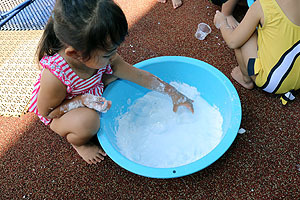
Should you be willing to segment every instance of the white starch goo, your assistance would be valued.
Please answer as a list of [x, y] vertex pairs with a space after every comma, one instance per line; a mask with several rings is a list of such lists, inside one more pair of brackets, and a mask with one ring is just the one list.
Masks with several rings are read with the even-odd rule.
[[171, 85], [194, 101], [194, 115], [186, 108], [181, 105], [176, 113], [173, 112], [173, 106], [170, 96], [153, 91], [146, 94], [142, 97], [138, 99], [129, 107], [127, 112], [118, 117], [117, 120], [119, 125], [116, 131], [117, 144], [121, 154], [133, 161], [142, 165], [157, 168], [165, 168], [182, 166], [198, 160], [210, 152], [218, 145], [222, 138], [223, 133], [222, 128], [223, 119], [217, 107], [209, 104], [202, 98], [196, 88], [183, 83], [171, 82]]

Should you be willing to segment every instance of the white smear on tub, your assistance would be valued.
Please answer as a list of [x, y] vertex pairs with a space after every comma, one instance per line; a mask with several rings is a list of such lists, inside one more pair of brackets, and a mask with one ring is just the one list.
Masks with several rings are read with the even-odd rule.
[[247, 131], [243, 128], [240, 128], [238, 131], [239, 134], [243, 134]]
[[179, 107], [178, 112], [174, 114], [171, 100], [168, 96], [154, 91], [148, 93], [144, 96], [138, 99], [129, 107], [129, 111], [118, 117], [117, 120], [119, 125], [116, 134], [117, 144], [121, 154], [133, 161], [142, 165], [158, 168], [162, 168], [175, 167], [185, 165], [200, 159], [211, 151], [218, 145], [222, 138], [223, 133], [222, 128], [223, 119], [219, 111], [216, 107], [209, 104], [202, 98], [196, 88], [185, 84], [180, 84], [176, 82], [170, 83], [179, 91], [194, 101], [194, 115], [186, 107]]

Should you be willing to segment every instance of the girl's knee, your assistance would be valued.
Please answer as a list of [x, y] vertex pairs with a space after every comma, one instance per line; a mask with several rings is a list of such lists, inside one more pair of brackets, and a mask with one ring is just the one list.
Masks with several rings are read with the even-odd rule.
[[100, 127], [100, 118], [99, 114], [95, 111], [91, 109], [85, 108], [78, 108], [67, 113], [60, 118], [55, 120], [51, 123], [50, 128], [61, 136], [66, 136], [70, 134], [74, 135], [72, 137], [90, 138], [97, 133], [97, 132]]
[[87, 108], [85, 112], [81, 112], [78, 116], [74, 117], [74, 121], [72, 122], [74, 125], [74, 130], [69, 132], [66, 136], [67, 141], [72, 144], [77, 145], [82, 145], [87, 143], [97, 132], [100, 127], [100, 123], [99, 114], [95, 111]]
[[100, 126], [100, 118], [99, 114], [95, 111], [91, 109], [85, 108], [75, 116], [74, 117], [73, 122], [72, 122], [78, 131], [83, 132], [90, 132], [94, 133], [97, 132]]

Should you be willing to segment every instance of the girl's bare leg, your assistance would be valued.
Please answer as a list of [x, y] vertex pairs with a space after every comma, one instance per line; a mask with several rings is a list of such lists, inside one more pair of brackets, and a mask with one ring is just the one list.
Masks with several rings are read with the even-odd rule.
[[172, 0], [173, 8], [175, 9], [181, 6], [182, 4], [182, 0]]
[[[175, 9], [181, 6], [182, 4], [182, 0], [172, 0], [173, 8]], [[158, 2], [162, 3], [166, 3], [168, 1], [166, 0], [158, 0]]]
[[246, 73], [245, 70], [246, 68], [242, 58], [242, 54], [240, 49], [235, 49], [235, 53], [239, 66], [236, 67], [232, 70], [231, 75], [237, 82], [245, 88], [248, 89], [252, 89], [254, 86], [254, 84], [250, 77], [247, 75], [243, 75]]
[[78, 153], [87, 163], [91, 164], [95, 164], [102, 161], [106, 155], [104, 151], [98, 146], [90, 142], [90, 140], [97, 132], [100, 126], [99, 114], [95, 111], [91, 109], [87, 108], [79, 108], [70, 111], [59, 118], [56, 118], [51, 122], [50, 127], [53, 131], [64, 137], [65, 136], [67, 140], [75, 149]]
[[158, 0], [158, 2], [162, 3], [166, 3], [168, 1], [166, 0]]
[[233, 69], [231, 75], [237, 82], [247, 89], [252, 89], [254, 86], [255, 76], [249, 77], [247, 67], [249, 58], [257, 58], [257, 32], [255, 32], [250, 38], [241, 48], [237, 49], [235, 49], [235, 53], [239, 66]]

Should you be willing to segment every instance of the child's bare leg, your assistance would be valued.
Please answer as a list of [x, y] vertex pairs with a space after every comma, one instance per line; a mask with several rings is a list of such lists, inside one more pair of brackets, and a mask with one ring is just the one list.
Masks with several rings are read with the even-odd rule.
[[235, 53], [239, 66], [236, 67], [232, 70], [231, 75], [237, 82], [245, 88], [248, 89], [252, 89], [254, 86], [253, 82], [249, 76], [243, 74], [247, 74], [246, 70], [245, 72], [246, 67], [243, 60], [241, 50], [239, 49], [235, 49]]
[[181, 6], [182, 4], [182, 0], [172, 0], [173, 8], [175, 9]]
[[158, 2], [162, 3], [166, 3], [168, 1], [166, 0], [158, 0]]
[[68, 142], [71, 143], [78, 153], [86, 162], [90, 164], [99, 162], [104, 159], [105, 153], [100, 147], [88, 141], [96, 134], [100, 126], [99, 114], [95, 111], [91, 109], [85, 108], [79, 108], [70, 111], [59, 118], [53, 119], [52, 123], [50, 124], [50, 128], [61, 136], [65, 136]]
[[247, 42], [240, 48], [235, 50], [236, 57], [238, 62], [239, 66], [233, 69], [231, 74], [234, 79], [240, 84], [247, 89], [252, 89], [254, 86], [255, 76], [249, 77], [247, 67], [249, 58], [257, 58], [257, 33], [255, 32]]
[[[182, 4], [182, 0], [172, 0], [173, 8], [175, 9], [181, 6]], [[166, 0], [158, 0], [158, 2], [162, 3], [166, 3], [168, 1]]]
[[254, 84], [252, 80], [245, 80], [245, 79], [241, 70], [240, 66], [235, 67], [232, 71], [231, 74], [231, 75], [237, 82], [245, 88], [248, 89], [252, 89], [254, 86]]

